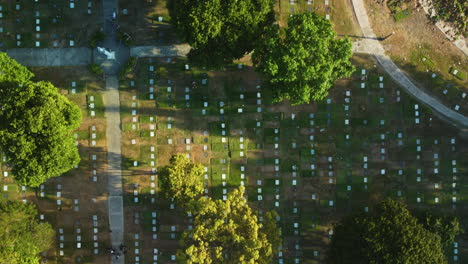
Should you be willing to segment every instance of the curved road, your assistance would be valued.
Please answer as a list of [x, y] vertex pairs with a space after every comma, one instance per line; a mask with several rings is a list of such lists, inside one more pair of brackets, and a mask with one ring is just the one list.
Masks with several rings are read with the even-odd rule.
[[465, 116], [449, 108], [436, 99], [419, 88], [398, 67], [385, 53], [384, 49], [376, 37], [369, 22], [366, 10], [364, 5], [363, 0], [352, 0], [354, 11], [363, 34], [366, 37], [375, 38], [375, 39], [365, 39], [360, 42], [360, 47], [355, 48], [355, 51], [367, 53], [374, 55], [379, 63], [387, 72], [403, 89], [417, 100], [434, 110], [443, 120], [449, 121], [457, 127], [463, 130], [468, 130], [468, 118]]

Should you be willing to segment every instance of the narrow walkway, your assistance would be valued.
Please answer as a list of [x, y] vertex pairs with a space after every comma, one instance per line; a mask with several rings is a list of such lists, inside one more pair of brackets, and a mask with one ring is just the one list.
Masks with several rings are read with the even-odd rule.
[[180, 44], [182, 45], [160, 46], [138, 46], [130, 48], [130, 56], [139, 57], [169, 57], [186, 56], [190, 50], [190, 46], [187, 44]]
[[28, 66], [66, 66], [87, 65], [91, 63], [91, 48], [82, 48], [22, 48], [10, 49], [6, 51], [9, 56], [18, 61], [23, 65]]
[[[108, 186], [109, 198], [108, 202], [109, 212], [109, 224], [111, 232], [111, 243], [113, 247], [117, 249], [123, 241], [124, 227], [124, 216], [122, 192], [121, 154], [121, 130], [120, 109], [120, 105], [118, 85], [118, 80], [116, 76], [111, 76], [106, 79], [106, 89], [103, 95], [106, 113], [107, 127], [106, 132], [108, 157]], [[112, 263], [125, 263], [123, 253], [118, 261], [113, 257]]]
[[119, 86], [117, 74], [121, 65], [128, 56], [128, 49], [117, 43], [116, 35], [116, 29], [111, 20], [113, 12], [118, 10], [118, 0], [103, 0], [103, 14], [104, 30], [106, 37], [103, 43], [103, 47], [109, 50], [115, 51], [116, 59], [112, 60], [103, 59], [99, 55], [95, 53], [95, 63], [99, 63], [106, 75], [106, 89], [103, 95], [107, 124], [106, 135], [107, 139], [108, 163], [108, 187], [109, 195], [108, 202], [110, 237], [112, 247], [120, 254], [119, 257], [111, 255], [111, 264], [125, 264], [125, 255], [119, 249], [120, 245], [124, 243], [124, 214], [123, 195], [122, 176], [121, 135], [120, 103], [119, 92]]
[[[360, 42], [359, 48], [355, 46], [354, 50], [359, 50], [374, 55], [377, 60], [392, 78], [407, 92], [417, 100], [434, 110], [442, 119], [448, 121], [462, 129], [468, 129], [468, 118], [442, 104], [442, 103], [419, 88], [406, 76], [391, 59], [389, 56], [385, 55], [385, 51], [379, 41], [372, 39], [365, 39]], [[352, 0], [355, 14], [362, 31], [363, 35], [367, 37], [376, 38], [369, 21], [363, 0]]]

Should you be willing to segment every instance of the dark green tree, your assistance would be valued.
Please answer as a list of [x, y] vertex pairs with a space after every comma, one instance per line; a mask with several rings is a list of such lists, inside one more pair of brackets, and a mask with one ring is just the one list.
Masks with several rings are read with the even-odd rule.
[[253, 50], [255, 41], [267, 25], [274, 23], [274, 14], [273, 10], [274, 0], [172, 0], [168, 2], [171, 19], [171, 24], [172, 22], [181, 34], [183, 40], [188, 42], [192, 48], [188, 56], [191, 61], [202, 65], [218, 67], [230, 63], [235, 59], [239, 59]]
[[37, 220], [37, 212], [33, 204], [25, 204], [21, 202], [0, 200], [0, 263], [11, 264], [17, 263], [28, 264], [35, 264], [39, 263], [40, 259], [39, 253], [48, 250], [52, 245], [55, 234], [49, 223], [39, 223]]
[[463, 232], [462, 228], [458, 219], [456, 216], [446, 213], [442, 214], [438, 213], [433, 213], [427, 210], [425, 211], [419, 212], [416, 216], [419, 222], [423, 225], [425, 229], [429, 230], [430, 232], [438, 234], [441, 238], [442, 243], [444, 248], [448, 251], [452, 246], [455, 241], [455, 237]]
[[410, 263], [414, 264], [433, 263], [443, 264], [447, 262], [442, 246], [441, 238], [437, 233], [433, 233], [425, 228], [415, 217], [410, 214], [405, 205], [400, 202], [388, 199], [375, 206], [374, 210], [368, 213], [360, 213], [349, 216], [345, 218], [339, 223], [335, 225], [328, 256], [328, 263], [333, 264], [366, 264], [370, 263], [381, 264], [399, 264]]
[[74, 142], [72, 131], [79, 127], [81, 120], [81, 112], [79, 108], [65, 97], [59, 93], [58, 89], [48, 82], [31, 82], [33, 74], [13, 60], [4, 54], [0, 54], [0, 65], [8, 65], [0, 78], [0, 147], [7, 156], [9, 163], [12, 167], [12, 173], [19, 184], [36, 187], [51, 177], [57, 177], [69, 170], [79, 163], [80, 159], [77, 148]]
[[281, 28], [277, 25], [271, 26], [259, 40], [253, 54], [252, 59], [258, 71], [264, 75], [268, 86], [273, 92], [275, 102], [288, 100], [294, 105], [308, 103], [312, 100], [322, 100], [328, 95], [328, 91], [337, 79], [349, 76], [355, 70], [350, 61], [352, 54], [352, 43], [347, 39], [338, 39], [329, 21], [314, 13], [304, 13], [302, 14], [292, 15], [289, 19], [287, 28]]
[[195, 264], [193, 263], [206, 264], [218, 263], [231, 264], [267, 264], [272, 263], [273, 257], [277, 253], [280, 242], [280, 232], [275, 219], [276, 213], [272, 212], [267, 213], [261, 223], [258, 217], [248, 204], [244, 196], [245, 187], [241, 187], [232, 191], [228, 196], [226, 201], [218, 200], [213, 200], [207, 197], [200, 198], [194, 210], [195, 214], [193, 229], [185, 232], [180, 242], [183, 249], [178, 252], [179, 259], [180, 263]]

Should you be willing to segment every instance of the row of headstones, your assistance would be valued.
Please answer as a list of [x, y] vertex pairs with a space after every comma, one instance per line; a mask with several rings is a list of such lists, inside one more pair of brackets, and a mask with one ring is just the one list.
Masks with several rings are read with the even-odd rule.
[[[140, 253], [140, 237], [139, 233], [135, 233], [134, 236], [134, 246], [135, 264], [139, 264], [141, 260]], [[159, 255], [160, 253], [158, 249], [157, 248], [153, 248], [152, 258], [153, 264], [157, 264], [159, 259]], [[171, 261], [176, 261], [176, 255], [171, 255]], [[176, 230], [175, 226], [171, 226], [171, 231], [175, 232]], [[155, 215], [155, 211], [151, 214]], [[153, 239], [157, 239], [155, 238], [153, 237]]]
[[[457, 193], [456, 189], [457, 185], [457, 169], [456, 164], [457, 166], [457, 161], [453, 159], [451, 164], [452, 166], [452, 199], [453, 207], [455, 210], [457, 199]], [[459, 247], [458, 242], [454, 242], [453, 245], [453, 260], [454, 262], [458, 262], [459, 258], [458, 255]], [[453, 137], [451, 140], [452, 145], [453, 144], [455, 144], [455, 140]]]
[[[296, 190], [297, 182], [296, 176], [297, 177], [298, 166], [294, 163], [291, 168], [292, 172], [292, 178], [293, 178], [291, 183], [293, 187], [293, 192], [297, 191]], [[310, 151], [311, 155], [315, 155], [314, 138], [315, 128], [311, 128], [309, 132], [308, 138], [310, 142], [311, 149]], [[299, 256], [303, 254], [302, 253], [300, 239], [297, 239], [294, 245], [295, 256]], [[298, 219], [297, 216], [298, 212], [297, 201], [295, 200], [296, 196], [294, 196], [293, 201], [293, 206], [292, 210], [295, 217], [295, 221]], [[300, 226], [298, 222], [295, 222], [293, 224], [294, 236], [300, 236]], [[331, 164], [333, 158], [329, 157], [330, 162], [329, 167], [330, 171], [329, 172], [329, 183], [333, 183], [333, 168]], [[309, 123], [311, 127], [315, 125], [315, 113], [309, 113]], [[278, 206], [280, 194], [276, 194], [275, 206]], [[315, 172], [315, 164], [311, 162], [310, 167], [314, 174]], [[275, 157], [275, 171], [279, 163], [279, 159]], [[296, 257], [294, 259], [294, 263], [300, 263], [300, 258]], [[291, 120], [294, 121], [296, 116], [293, 112], [291, 115]], [[296, 147], [296, 142], [292, 141], [292, 148], [295, 149]], [[275, 179], [275, 186], [279, 186], [279, 181]], [[279, 256], [279, 263], [283, 263], [281, 256]], [[279, 191], [279, 187], [275, 190]], [[318, 255], [318, 251], [314, 253]], [[275, 135], [277, 131], [275, 128]], [[281, 255], [282, 253], [281, 249], [280, 251]]]
[[[460, 95], [461, 98], [463, 99], [467, 98], [467, 93], [465, 92], [461, 92]], [[456, 104], [455, 103], [454, 109], [455, 111], [459, 111], [460, 109], [460, 105]], [[448, 89], [444, 89], [442, 92], [445, 97], [448, 93]], [[434, 73], [432, 73], [432, 78], [436, 78], [438, 76]]]
[[[150, 187], [151, 203], [155, 203], [156, 201], [155, 197], [152, 197], [156, 194], [155, 190], [156, 186], [156, 177], [157, 169], [156, 171], [155, 152], [155, 148], [154, 146], [150, 146], [150, 162], [151, 170], [150, 183]], [[134, 203], [138, 203], [139, 201], [139, 191], [138, 193], [139, 184], [135, 183], [133, 184], [134, 188], [134, 192], [133, 190], [134, 196]], [[138, 161], [134, 161], [132, 166], [137, 167], [138, 165]]]
[[[36, 39], [35, 43], [35, 47], [39, 47], [41, 46], [41, 42], [39, 41], [41, 34], [40, 36], [41, 28], [40, 11], [35, 11], [35, 29], [36, 33], [35, 35]], [[17, 34], [16, 37], [16, 43], [19, 48], [22, 44], [21, 40], [22, 40], [21, 34]], [[92, 3], [90, 0], [88, 3], [88, 14], [92, 14]], [[17, 3], [15, 6], [16, 11], [20, 11], [21, 9], [21, 4]], [[0, 19], [4, 17], [2, 12], [3, 8], [4, 7], [0, 6]], [[72, 48], [75, 44], [74, 40], [69, 40], [69, 44]], [[54, 39], [53, 45], [54, 47], [58, 47], [58, 41]], [[70, 8], [74, 8], [74, 1], [70, 0]], [[55, 16], [52, 21], [54, 24], [57, 23], [57, 19]], [[0, 27], [0, 33], [3, 33], [4, 30], [3, 27]], [[35, 0], [36, 3], [39, 0]]]
[[[92, 95], [91, 94], [88, 98], [88, 103], [89, 103], [88, 105], [91, 117], [95, 117], [96, 116], [95, 107], [95, 97]], [[73, 88], [73, 83], [76, 87], [76, 83], [73, 82], [72, 85]]]
[[[93, 215], [92, 217], [93, 225], [92, 229], [93, 237], [93, 253], [96, 255], [100, 254], [99, 253], [99, 241], [98, 243], [99, 238], [98, 219], [97, 215]], [[64, 245], [65, 237], [63, 228], [59, 228], [58, 231], [59, 237], [59, 256], [63, 257], [64, 255]], [[78, 227], [75, 229], [76, 233], [76, 249], [81, 249], [83, 245], [82, 244], [82, 240], [81, 229], [79, 221], [77, 223]]]
[[[329, 179], [328, 180], [328, 184], [333, 184], [337, 181], [336, 180], [334, 177], [333, 163], [334, 159], [332, 156], [328, 156], [327, 158], [328, 164], [328, 175]], [[334, 207], [334, 200], [329, 200], [328, 202], [328, 206], [330, 207]], [[317, 199], [317, 195], [313, 193], [312, 197], [313, 201]], [[313, 164], [311, 166], [315, 171], [315, 165]]]
[[[155, 187], [156, 189], [156, 177], [157, 169], [156, 171], [155, 152], [155, 147], [150, 145], [150, 164], [151, 168], [150, 183], [150, 187], [151, 203], [155, 203], [156, 199], [154, 195], [156, 194]], [[137, 96], [133, 95], [132, 98], [131, 110], [132, 120], [132, 130], [138, 130], [137, 125], [138, 125], [137, 104]], [[148, 74], [149, 78], [149, 99], [152, 100], [154, 99], [154, 87], [155, 83], [154, 76], [154, 71], [155, 69], [153, 65], [150, 65]], [[154, 116], [150, 116], [149, 119], [150, 133], [150, 137], [155, 137], [156, 121]], [[152, 212], [152, 225], [153, 233], [152, 238], [157, 240], [156, 225], [156, 212]], [[133, 199], [135, 204], [139, 203], [139, 191], [138, 193], [139, 184], [133, 183], [134, 189], [133, 191], [134, 197]], [[135, 260], [138, 264], [140, 260], [139, 251], [139, 242], [135, 241]], [[135, 222], [137, 225], [139, 222], [139, 215], [137, 212], [134, 217], [136, 217]], [[131, 144], [136, 146], [137, 140], [135, 139], [131, 139]], [[135, 167], [139, 166], [139, 161], [133, 161], [133, 166]], [[135, 83], [132, 79], [129, 86], [134, 87]], [[135, 240], [139, 239], [139, 234], [135, 234]], [[157, 254], [153, 257], [157, 260]], [[173, 206], [173, 203], [170, 204]]]
[[[96, 255], [100, 254], [99, 253], [99, 241], [98, 243], [99, 238], [98, 219], [97, 215], [93, 215], [92, 217], [93, 225], [92, 229], [93, 237], [93, 253]], [[62, 257], [64, 256], [64, 247], [65, 237], [63, 228], [59, 228], [58, 230], [59, 250], [59, 256]], [[82, 237], [80, 223], [81, 222], [77, 221], [77, 226], [75, 230], [76, 238], [76, 249], [80, 249], [83, 247], [82, 242], [83, 244]]]
[[[28, 201], [25, 199], [26, 195], [26, 186], [22, 185], [21, 188], [21, 193], [23, 198], [22, 201], [24, 203], [26, 203]], [[9, 171], [3, 171], [3, 174], [4, 178], [10, 177], [9, 176]], [[10, 191], [9, 190], [8, 184], [3, 186], [3, 191], [6, 192]], [[3, 161], [6, 162], [6, 160], [7, 160], [5, 155], [3, 155]], [[4, 194], [5, 198], [7, 195], [8, 194]]]
[[[439, 174], [439, 167], [440, 163], [439, 158], [439, 154], [437, 153], [433, 153], [434, 166], [433, 171], [434, 174]], [[456, 166], [456, 160], [452, 160], [452, 170], [453, 178], [452, 187], [454, 190], [456, 187], [456, 175], [455, 175], [457, 171]], [[416, 145], [417, 143], [416, 149], [418, 153], [416, 158], [420, 160], [421, 157], [419, 153], [422, 150], [421, 145], [421, 141], [420, 139], [416, 139]], [[417, 175], [416, 180], [418, 183], [422, 181], [422, 169], [418, 167], [417, 171]], [[455, 189], [452, 197], [452, 202], [455, 203], [457, 198], [455, 197], [456, 192]], [[455, 145], [456, 141], [455, 138], [451, 138], [450, 142], [452, 146]], [[422, 198], [418, 195], [417, 199], [417, 203], [421, 203], [422, 202]], [[439, 189], [440, 187], [438, 183], [434, 183], [434, 189]], [[435, 203], [439, 203], [439, 198], [435, 197], [434, 201]], [[436, 146], [439, 143], [437, 139], [433, 141]]]
[[415, 121], [415, 124], [419, 124], [420, 123], [420, 119], [419, 106], [418, 104], [414, 104]]
[[[137, 100], [136, 102], [137, 96], [133, 95], [135, 96], [132, 96], [131, 112], [132, 120], [132, 130], [137, 130], [138, 125], [137, 106]], [[131, 143], [132, 145], [136, 145], [137, 144], [137, 140], [135, 139], [131, 139]], [[136, 160], [134, 163], [135, 168], [137, 165], [138, 167], [138, 163]], [[152, 118], [154, 117], [149, 117]]]
[[[91, 146], [93, 146], [93, 147], [97, 145], [97, 130], [96, 126], [92, 125], [90, 129], [91, 130], [90, 137]], [[77, 146], [79, 145], [78, 138], [78, 133], [74, 133], [75, 143], [76, 147]], [[93, 97], [92, 95], [91, 97]], [[94, 173], [93, 175], [95, 175]]]
[[453, 206], [455, 209], [455, 204], [457, 201], [457, 190], [456, 192], [457, 184], [457, 167], [457, 162], [454, 158], [451, 163], [452, 167], [452, 203], [454, 203], [454, 206]]
[[[155, 82], [154, 77], [155, 73], [155, 69], [154, 65], [149, 65], [149, 82], [148, 80], [149, 86], [149, 90], [148, 88], [149, 94], [149, 99], [152, 100], [154, 99], [154, 88]], [[168, 87], [168, 91], [170, 94], [171, 89], [172, 88]]]

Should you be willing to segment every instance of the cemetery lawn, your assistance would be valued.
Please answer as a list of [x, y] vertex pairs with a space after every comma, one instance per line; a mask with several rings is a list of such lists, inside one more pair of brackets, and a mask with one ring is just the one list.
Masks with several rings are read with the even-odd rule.
[[[47, 252], [47, 263], [107, 263], [108, 257], [105, 249], [109, 244], [109, 236], [107, 202], [107, 185], [106, 166], [107, 160], [105, 130], [105, 117], [96, 113], [95, 117], [91, 117], [89, 106], [89, 95], [94, 95], [96, 103], [96, 111], [103, 113], [102, 104], [102, 99], [99, 104], [100, 94], [104, 86], [104, 82], [90, 73], [86, 67], [67, 67], [53, 68], [39, 67], [30, 69], [36, 76], [36, 80], [46, 80], [51, 82], [67, 97], [81, 108], [83, 116], [81, 127], [75, 132], [75, 137], [78, 144], [81, 161], [78, 168], [72, 170], [58, 178], [52, 178], [37, 189], [23, 188], [15, 184], [2, 157], [0, 161], [0, 170], [3, 176], [0, 180], [4, 197], [11, 199], [26, 200], [37, 204], [39, 214], [44, 215], [44, 220], [51, 224], [56, 233], [56, 239], [53, 248]], [[96, 172], [97, 182], [93, 181], [94, 169]], [[75, 82], [75, 88], [72, 88], [72, 82]], [[95, 224], [93, 217], [98, 217]], [[63, 250], [63, 257], [59, 252]], [[97, 131], [92, 130], [93, 125]], [[81, 248], [77, 249], [79, 242]], [[4, 177], [6, 172], [9, 177]], [[95, 255], [94, 249], [98, 250]], [[94, 235], [98, 235], [95, 240]]]
[[280, 25], [286, 25], [290, 15], [295, 13], [310, 12], [315, 12], [324, 16], [329, 15], [333, 25], [334, 30], [336, 31], [338, 35], [351, 36], [360, 36], [362, 35], [358, 24], [353, 12], [353, 7], [349, 0], [330, 0], [328, 1], [324, 0], [320, 1], [296, 0], [291, 1], [289, 0], [280, 0], [275, 4], [275, 9], [279, 14], [279, 21]]
[[[170, 263], [178, 248], [178, 239], [191, 223], [191, 216], [158, 195], [158, 168], [167, 165], [171, 154], [184, 153], [205, 166], [205, 180], [207, 195], [221, 199], [232, 189], [242, 184], [246, 185], [248, 200], [261, 213], [273, 209], [279, 213], [284, 242], [283, 257], [286, 264], [298, 259], [303, 263], [323, 263], [332, 224], [349, 212], [367, 210], [379, 199], [387, 197], [404, 200], [413, 209], [431, 209], [459, 214], [461, 220], [466, 219], [467, 185], [463, 175], [468, 172], [468, 142], [458, 137], [457, 132], [440, 121], [427, 109], [403, 93], [376, 64], [369, 56], [354, 56], [357, 72], [350, 78], [338, 81], [327, 100], [306, 105], [292, 107], [287, 103], [268, 105], [271, 95], [260, 86], [259, 78], [250, 66], [231, 66], [221, 71], [206, 71], [196, 68], [185, 69], [185, 59], [139, 59], [135, 71], [120, 83], [122, 133], [126, 245], [134, 245], [137, 241], [140, 261], [152, 261], [156, 250], [159, 262]], [[467, 260], [467, 249], [461, 246], [458, 255], [461, 264]], [[136, 259], [132, 249], [127, 255], [128, 260]], [[465, 243], [465, 236], [457, 239], [458, 243]], [[447, 257], [453, 259], [453, 250]]]
[[[0, 4], [3, 9], [3, 17], [2, 21], [3, 33], [0, 33], [0, 41], [4, 44], [0, 48], [29, 48], [38, 47], [42, 48], [63, 47], [70, 47], [70, 40], [74, 40], [74, 47], [81, 47], [89, 45], [89, 36], [101, 27], [103, 22], [102, 15], [102, 3], [92, 2], [90, 9], [92, 13], [88, 15], [88, 1], [74, 1], [74, 8], [69, 8], [70, 1], [38, 1], [40, 2], [20, 0], [22, 1], [4, 1]], [[18, 47], [17, 40], [21, 42]]]
[[[453, 109], [455, 105], [459, 105], [461, 114], [468, 114], [468, 105], [466, 101], [468, 97], [462, 98], [462, 92], [468, 94], [468, 79], [463, 80], [451, 74], [450, 69], [455, 66], [460, 72], [468, 73], [468, 58], [456, 47], [452, 43], [448, 42], [442, 32], [428, 20], [427, 16], [422, 8], [418, 11], [410, 5], [411, 12], [410, 16], [397, 22], [396, 23], [385, 4], [379, 4], [374, 1], [366, 0], [368, 15], [374, 31], [377, 36], [385, 36], [393, 31], [397, 32], [382, 43], [387, 53], [394, 61], [423, 87], [430, 93], [434, 95], [448, 106]], [[433, 79], [432, 75], [433, 73], [437, 74]]]

